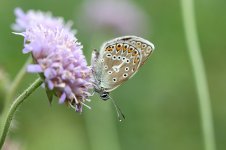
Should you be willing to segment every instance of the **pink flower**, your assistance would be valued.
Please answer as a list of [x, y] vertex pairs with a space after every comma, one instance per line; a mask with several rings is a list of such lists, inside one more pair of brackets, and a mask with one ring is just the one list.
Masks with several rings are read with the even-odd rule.
[[53, 28], [51, 29], [58, 28], [63, 28], [66, 30], [71, 30], [72, 23], [73, 22], [69, 21], [66, 23], [65, 23], [63, 18], [61, 17], [53, 17], [51, 13], [50, 12], [46, 12], [30, 10], [26, 13], [20, 8], [16, 8], [15, 11], [16, 19], [16, 23], [12, 25], [12, 29], [19, 32], [24, 31], [30, 27], [37, 25], [41, 25], [46, 27], [47, 28]]
[[[16, 26], [21, 29], [25, 28], [25, 32], [19, 34], [24, 37], [24, 46], [23, 53], [27, 53], [31, 52], [32, 56], [34, 60], [35, 64], [31, 64], [27, 67], [28, 72], [41, 74], [45, 82], [46, 87], [49, 91], [53, 91], [54, 94], [59, 97], [59, 103], [69, 103], [76, 111], [81, 112], [82, 110], [82, 106], [87, 104], [84, 103], [90, 95], [89, 91], [92, 87], [91, 80], [91, 69], [87, 65], [87, 63], [82, 51], [83, 46], [79, 43], [71, 30], [61, 22], [59, 18], [52, 18], [49, 16], [46, 17], [46, 21], [44, 15], [40, 15], [45, 13], [38, 12], [37, 14], [33, 11], [29, 11], [30, 13], [32, 12], [32, 17], [27, 17], [29, 23], [30, 22], [29, 18], [35, 20], [35, 15], [38, 15], [38, 20], [34, 21], [31, 25], [25, 26], [21, 23]], [[25, 16], [30, 16], [27, 14], [22, 14]]]
[[82, 10], [81, 15], [83, 18], [84, 22], [81, 24], [87, 27], [85, 28], [89, 28], [95, 31], [96, 30], [100, 30], [104, 32], [106, 32], [102, 30], [106, 29], [108, 32], [110, 28], [111, 29], [115, 32], [119, 33], [120, 34], [138, 34], [145, 33], [146, 31], [147, 17], [142, 9], [141, 9], [128, 0], [94, 0], [90, 1], [88, 0], [84, 5]]

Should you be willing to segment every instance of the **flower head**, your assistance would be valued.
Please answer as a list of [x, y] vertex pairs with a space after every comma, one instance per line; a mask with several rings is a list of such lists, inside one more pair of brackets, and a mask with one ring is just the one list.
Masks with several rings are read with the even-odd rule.
[[[24, 47], [23, 52], [26, 53], [32, 52], [31, 53], [35, 63], [28, 66], [27, 71], [33, 73], [40, 73], [44, 79], [46, 87], [49, 90], [54, 91], [55, 95], [59, 97], [59, 103], [68, 103], [77, 110], [75, 111], [82, 112], [82, 106], [87, 99], [89, 95], [89, 89], [92, 88], [91, 79], [91, 71], [87, 64], [87, 63], [82, 51], [82, 46], [77, 40], [73, 33], [69, 30], [63, 26], [59, 26], [49, 27], [46, 23], [43, 17], [43, 23], [32, 24], [32, 26], [28, 26], [24, 32], [19, 34], [24, 37]], [[48, 22], [51, 22], [51, 19], [47, 17]], [[53, 19], [52, 22], [53, 22], [57, 19]]]
[[107, 30], [111, 29], [115, 32], [119, 33], [120, 34], [140, 34], [146, 32], [147, 17], [143, 10], [138, 7], [128, 0], [91, 0], [93, 1], [87, 0], [83, 7], [82, 11], [82, 15], [84, 19], [84, 22], [82, 22], [82, 26], [87, 25], [86, 29], [87, 28], [89, 28], [93, 30], [100, 30], [104, 32], [103, 29], [107, 29]]
[[18, 142], [8, 138], [8, 140], [7, 138], [3, 146], [2, 150], [22, 150], [23, 148], [23, 146]]
[[32, 26], [34, 26], [40, 24], [46, 27], [47, 28], [63, 28], [66, 30], [71, 30], [72, 23], [73, 22], [69, 21], [66, 23], [65, 23], [63, 18], [61, 17], [53, 17], [51, 13], [50, 12], [46, 12], [30, 10], [26, 13], [20, 8], [16, 8], [14, 12], [16, 17], [16, 23], [12, 25], [12, 29], [15, 31], [21, 32], [19, 31], [24, 31], [28, 28]]

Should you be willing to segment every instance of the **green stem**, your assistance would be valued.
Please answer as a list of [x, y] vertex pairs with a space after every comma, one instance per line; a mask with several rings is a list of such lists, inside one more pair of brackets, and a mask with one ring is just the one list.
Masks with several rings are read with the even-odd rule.
[[194, 7], [193, 0], [181, 0], [182, 15], [184, 24], [184, 27], [187, 44], [192, 65], [195, 79], [197, 92], [199, 100], [200, 112], [202, 127], [203, 136], [204, 140], [205, 150], [215, 150], [216, 148], [214, 134], [214, 129], [212, 117], [211, 104], [208, 86], [207, 81], [207, 77], [206, 77], [204, 64], [201, 53], [200, 46], [198, 40], [195, 18]]
[[3, 124], [3, 129], [1, 134], [0, 145], [0, 149], [1, 149], [3, 145], [9, 129], [10, 125], [10, 124], [15, 113], [15, 112], [20, 105], [21, 104], [23, 103], [25, 99], [39, 87], [43, 82], [41, 78], [39, 78], [31, 85], [18, 97], [13, 102], [8, 112], [8, 113], [5, 118], [6, 118], [5, 122]]

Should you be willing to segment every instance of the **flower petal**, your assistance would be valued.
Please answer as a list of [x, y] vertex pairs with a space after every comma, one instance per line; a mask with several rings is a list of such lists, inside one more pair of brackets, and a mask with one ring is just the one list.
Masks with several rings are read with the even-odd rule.
[[33, 73], [39, 73], [43, 72], [43, 71], [40, 65], [36, 64], [31, 64], [27, 66], [27, 71]]
[[66, 99], [66, 95], [67, 94], [63, 93], [60, 98], [59, 101], [60, 104], [64, 103]]

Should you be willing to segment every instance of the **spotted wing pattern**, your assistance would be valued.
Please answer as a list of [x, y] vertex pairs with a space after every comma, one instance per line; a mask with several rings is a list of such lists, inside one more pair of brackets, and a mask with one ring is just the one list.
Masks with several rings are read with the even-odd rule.
[[134, 36], [126, 36], [118, 38], [117, 38], [107, 42], [103, 44], [99, 53], [95, 52], [94, 56], [93, 54], [92, 64], [94, 72], [94, 76], [98, 82], [99, 86], [104, 88], [106, 90], [105, 91], [109, 92], [113, 90], [130, 78], [136, 73], [139, 68], [147, 59], [150, 55], [154, 48], [153, 44], [148, 41], [138, 37]]
[[[142, 54], [142, 58], [140, 67], [142, 66], [152, 53], [154, 50], [154, 45], [150, 42], [149, 41], [139, 37], [133, 36], [129, 36], [124, 38], [127, 39], [125, 38], [129, 39], [128, 41], [131, 45], [135, 47], [139, 50], [140, 50]], [[132, 37], [130, 40], [129, 37]]]

